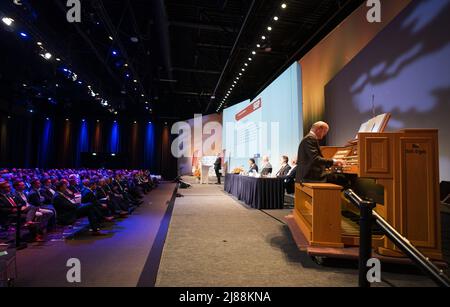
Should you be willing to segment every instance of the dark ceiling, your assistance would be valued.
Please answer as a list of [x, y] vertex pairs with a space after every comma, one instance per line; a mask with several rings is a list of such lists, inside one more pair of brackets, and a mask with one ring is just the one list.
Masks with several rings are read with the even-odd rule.
[[[120, 116], [133, 118], [184, 119], [192, 117], [194, 113], [212, 113], [223, 107], [255, 96], [281, 72], [310, 49], [360, 4], [362, 0], [292, 0], [286, 1], [264, 0], [82, 0], [81, 23], [69, 23], [66, 19], [66, 0], [21, 0], [19, 6], [12, 0], [1, 0], [0, 15], [14, 18], [13, 24], [9, 27], [0, 21], [1, 60], [0, 75], [0, 97], [2, 110], [12, 112], [16, 109], [31, 110], [45, 114], [59, 114], [67, 116]], [[222, 102], [239, 73], [243, 73], [226, 101]], [[52, 56], [48, 61], [41, 55], [50, 52]], [[285, 9], [280, 8], [282, 3], [288, 4]]]

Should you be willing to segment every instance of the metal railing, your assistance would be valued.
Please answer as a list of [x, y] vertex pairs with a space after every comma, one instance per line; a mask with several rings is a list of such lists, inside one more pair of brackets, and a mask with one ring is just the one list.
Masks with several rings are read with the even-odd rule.
[[450, 287], [450, 280], [447, 275], [416, 248], [410, 243], [408, 239], [404, 237], [397, 231], [376, 212], [373, 210], [377, 205], [373, 202], [361, 199], [353, 190], [349, 189], [344, 192], [347, 199], [354, 205], [360, 209], [360, 234], [359, 267], [359, 287], [370, 287], [370, 283], [367, 279], [367, 274], [369, 269], [367, 265], [368, 260], [372, 258], [372, 223], [375, 222], [381, 229], [384, 234], [408, 257], [428, 276], [439, 286], [444, 287]]

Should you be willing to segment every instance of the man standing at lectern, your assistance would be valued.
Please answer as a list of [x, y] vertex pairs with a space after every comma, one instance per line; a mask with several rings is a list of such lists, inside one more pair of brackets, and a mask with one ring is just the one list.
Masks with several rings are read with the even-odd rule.
[[217, 155], [217, 158], [214, 164], [214, 168], [216, 175], [217, 179], [217, 183], [215, 184], [221, 184], [221, 175], [220, 171], [222, 166], [222, 162], [221, 155], [219, 152]]
[[329, 125], [324, 122], [317, 122], [312, 127], [309, 133], [302, 141], [298, 150], [298, 170], [296, 176], [296, 183], [316, 183], [335, 182], [331, 178], [327, 178], [327, 175], [324, 170], [333, 166], [343, 166], [345, 161], [329, 159], [325, 159], [322, 154], [319, 143], [327, 134], [329, 130]]

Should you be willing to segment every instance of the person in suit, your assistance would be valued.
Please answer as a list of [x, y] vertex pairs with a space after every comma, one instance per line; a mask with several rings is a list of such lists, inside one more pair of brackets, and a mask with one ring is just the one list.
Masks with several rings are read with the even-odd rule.
[[49, 222], [52, 218], [54, 214], [53, 211], [46, 209], [34, 206], [29, 203], [27, 197], [24, 192], [26, 187], [24, 182], [20, 180], [13, 182], [13, 186], [15, 190], [14, 201], [22, 208], [22, 212], [26, 212], [27, 217], [26, 220], [28, 222], [36, 222], [36, 232], [37, 230], [35, 241], [40, 242], [44, 242], [44, 233], [46, 232]]
[[55, 191], [52, 186], [52, 182], [50, 178], [45, 178], [41, 180], [42, 186], [42, 187], [40, 190], [40, 194], [43, 198], [43, 204], [46, 205], [50, 205], [52, 202]]
[[263, 164], [261, 172], [262, 177], [263, 176], [267, 176], [272, 174], [273, 168], [269, 160], [269, 158], [268, 156], [264, 156], [262, 160]]
[[301, 183], [307, 183], [305, 182], [316, 183], [325, 182], [329, 181], [325, 172], [325, 169], [334, 166], [341, 166], [345, 164], [342, 160], [325, 159], [322, 154], [319, 143], [327, 134], [329, 130], [329, 126], [327, 123], [320, 121], [313, 125], [308, 135], [304, 137], [299, 146], [298, 151], [298, 163], [299, 171], [296, 172], [296, 182]]
[[293, 159], [291, 165], [292, 163], [291, 168], [287, 174], [284, 178], [284, 183], [286, 191], [289, 194], [294, 194], [295, 190], [295, 183], [297, 168], [297, 160], [295, 159]]
[[74, 223], [76, 219], [80, 217], [87, 216], [89, 221], [90, 228], [93, 235], [103, 235], [100, 231], [100, 221], [95, 211], [95, 205], [91, 203], [77, 204], [72, 201], [65, 195], [65, 191], [67, 188], [66, 182], [61, 181], [56, 184], [56, 189], [55, 194], [53, 198], [53, 204], [57, 212], [57, 218], [59, 223], [65, 225], [69, 225]]
[[96, 187], [95, 181], [91, 183], [89, 179], [84, 179], [82, 183], [83, 185], [81, 192], [82, 197], [81, 199], [81, 203], [89, 203], [93, 205], [97, 210], [97, 212], [101, 212], [102, 217], [105, 221], [110, 222], [114, 220], [114, 218], [111, 213], [106, 203], [102, 203], [98, 200], [93, 191], [97, 188]]
[[248, 173], [250, 174], [254, 172], [258, 173], [258, 165], [257, 167], [255, 159], [251, 158], [249, 159], [249, 163], [250, 169], [249, 167]]
[[117, 215], [121, 217], [125, 217], [128, 215], [128, 211], [122, 210], [118, 203], [113, 201], [106, 190], [106, 181], [104, 178], [100, 178], [95, 191], [95, 195], [98, 201], [103, 204], [106, 204], [110, 210], [111, 211]]
[[25, 221], [23, 226], [28, 229], [36, 242], [42, 242], [43, 240], [39, 232], [38, 223], [33, 222], [34, 217], [36, 212], [36, 208], [30, 205], [22, 205], [24, 204], [13, 197], [15, 196], [11, 194], [11, 184], [7, 181], [2, 181], [0, 184], [0, 220], [3, 222], [10, 220], [16, 221], [19, 216], [19, 222], [21, 226], [23, 221]]
[[219, 154], [218, 152], [216, 160], [214, 164], [214, 168], [217, 179], [217, 183], [215, 184], [221, 184], [221, 171], [220, 173], [222, 166], [222, 160], [220, 152]]
[[281, 162], [281, 167], [279, 171], [277, 172], [276, 176], [279, 178], [283, 178], [287, 175], [291, 168], [289, 164], [288, 165], [289, 159], [287, 156], [282, 156], [281, 159], [280, 164]]
[[51, 228], [56, 225], [56, 211], [51, 203], [49, 204], [44, 204], [44, 202], [45, 198], [40, 194], [41, 190], [41, 182], [39, 179], [35, 178], [30, 181], [31, 189], [27, 196], [28, 203], [37, 208], [52, 212], [52, 214], [48, 222], [47, 228]]

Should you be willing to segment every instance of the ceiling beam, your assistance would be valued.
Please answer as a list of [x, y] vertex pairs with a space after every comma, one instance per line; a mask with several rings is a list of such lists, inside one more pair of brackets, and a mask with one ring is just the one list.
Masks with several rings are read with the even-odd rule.
[[221, 71], [207, 70], [200, 69], [188, 68], [177, 67], [173, 67], [172, 70], [175, 71], [185, 72], [192, 73], [212, 74], [221, 74]]
[[228, 26], [225, 26], [210, 24], [196, 22], [176, 21], [169, 21], [169, 26], [172, 27], [192, 28], [193, 29], [207, 30], [211, 31], [224, 32], [236, 33], [237, 31], [238, 30]]

